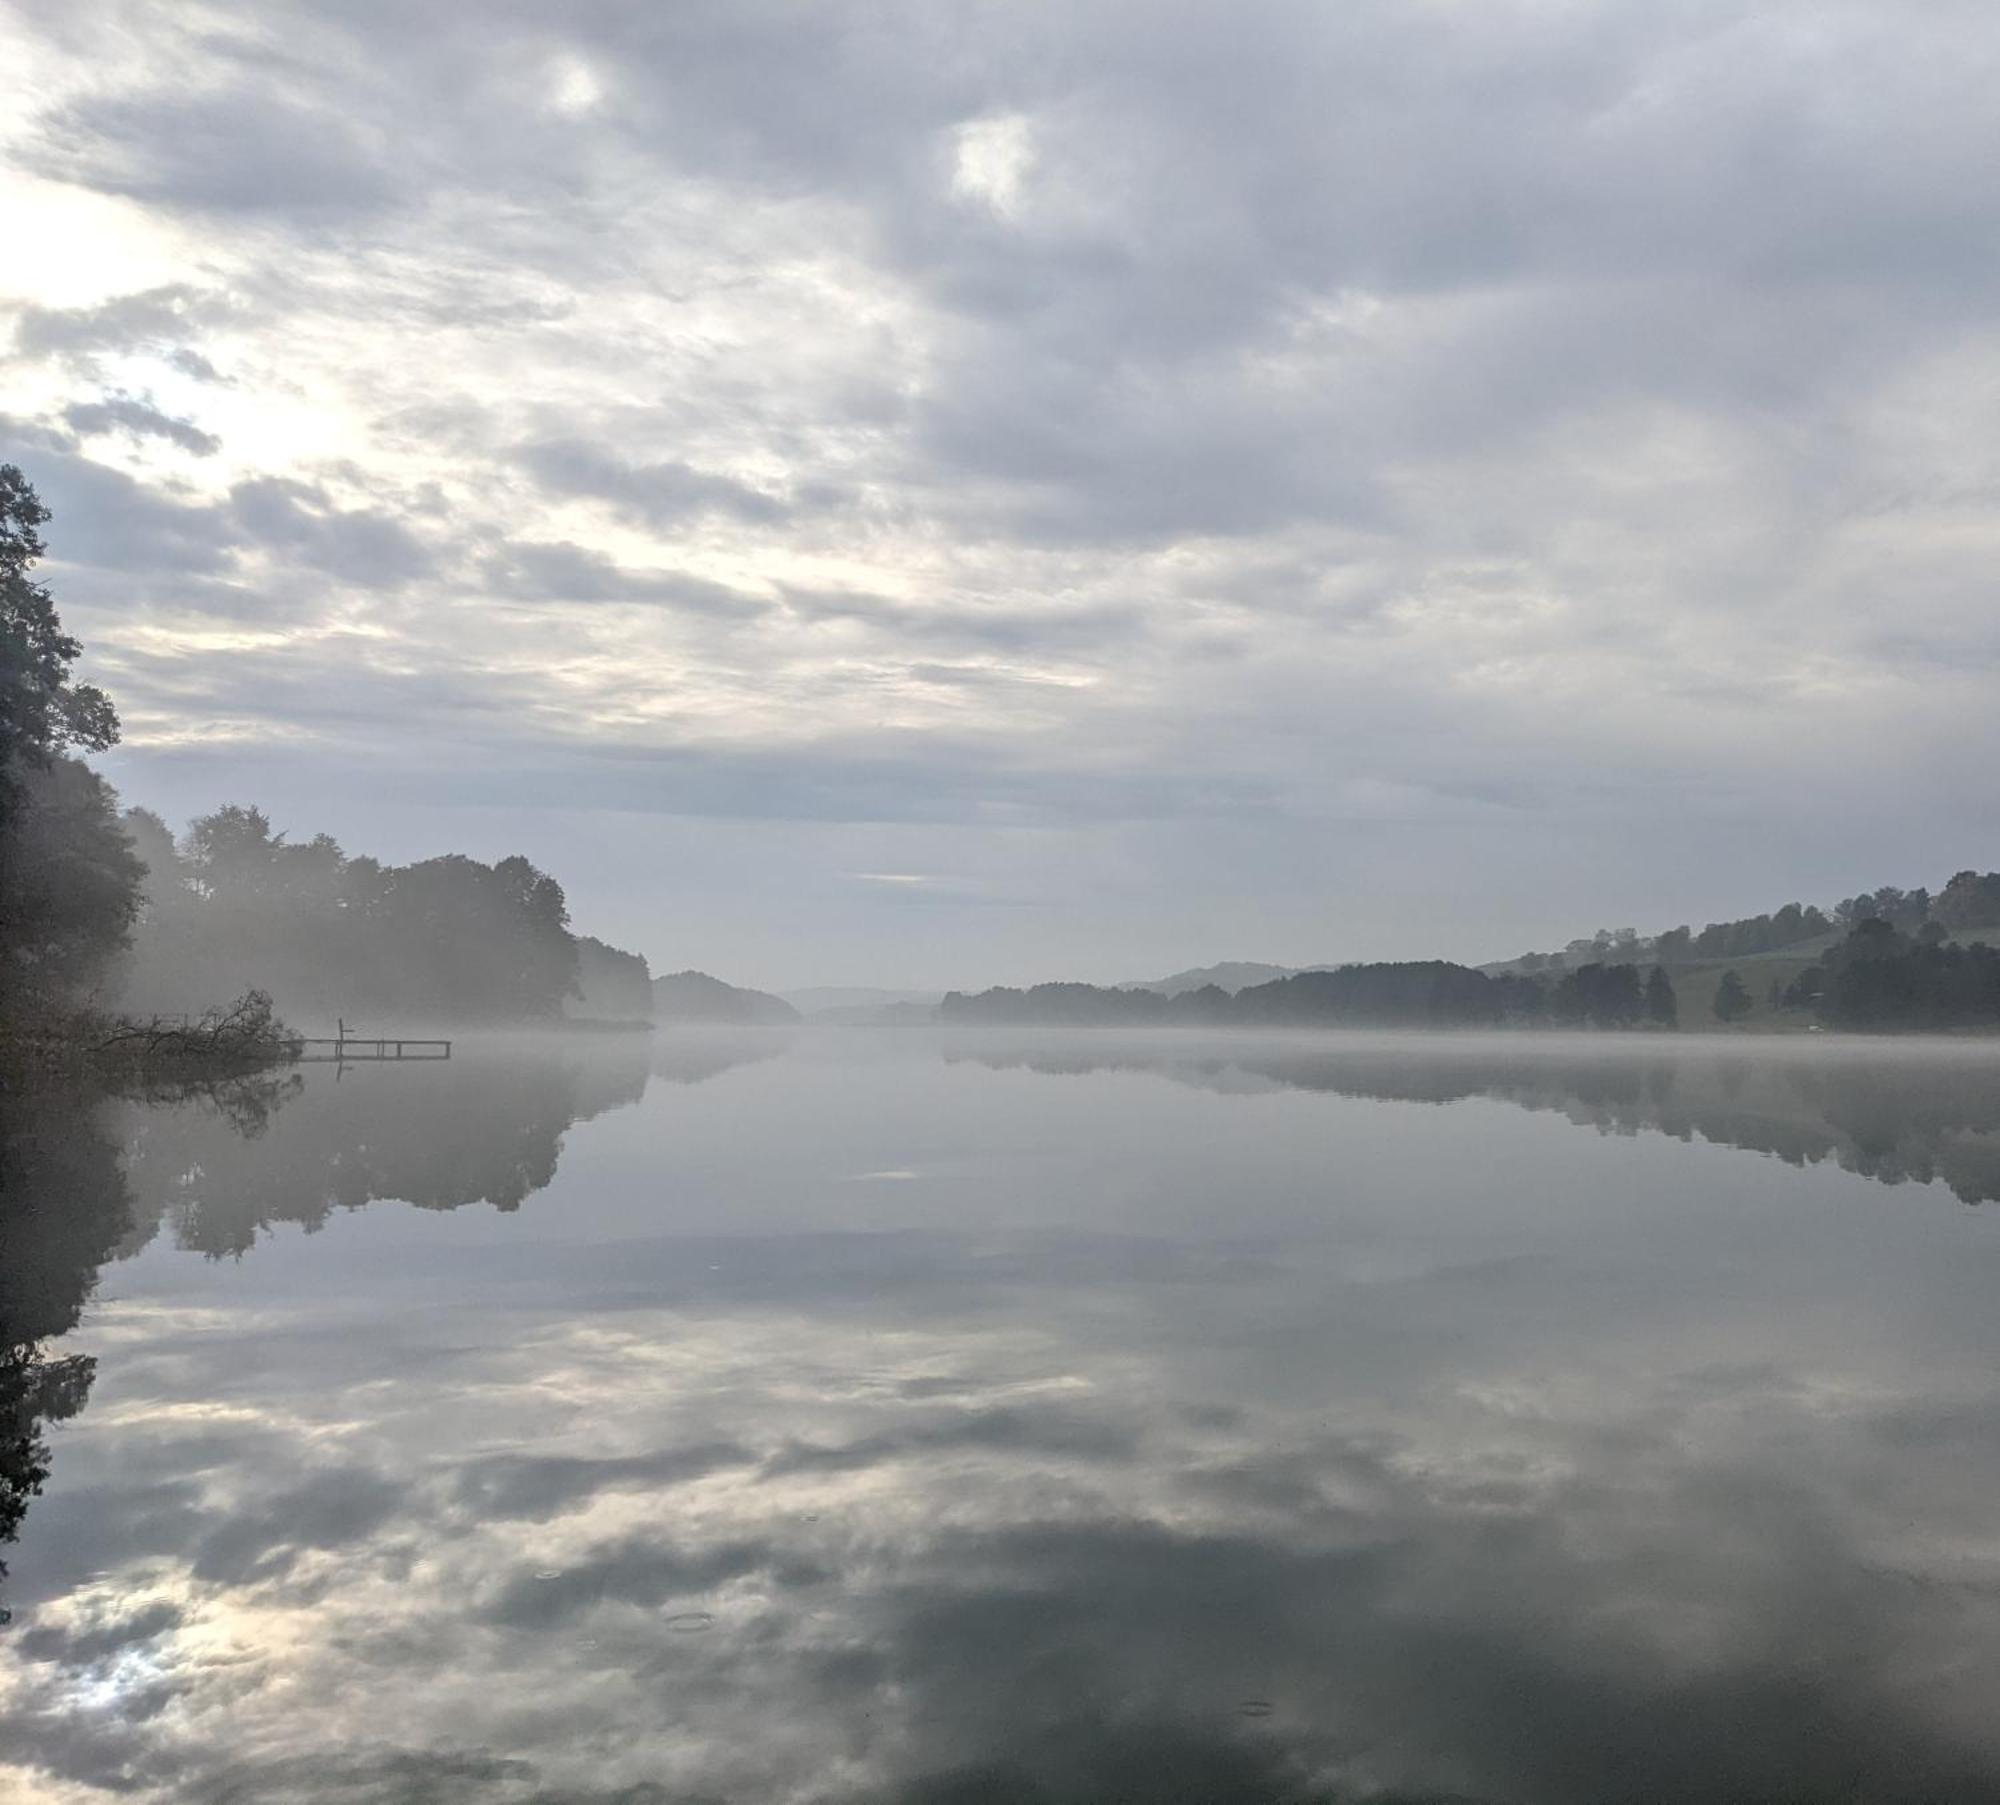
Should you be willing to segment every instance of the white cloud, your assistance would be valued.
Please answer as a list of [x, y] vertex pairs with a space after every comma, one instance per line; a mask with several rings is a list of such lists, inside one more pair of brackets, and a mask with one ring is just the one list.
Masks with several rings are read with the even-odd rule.
[[1009, 219], [1018, 213], [1024, 198], [1024, 185], [1034, 165], [1036, 151], [1031, 120], [1018, 113], [970, 121], [954, 131], [953, 193]]

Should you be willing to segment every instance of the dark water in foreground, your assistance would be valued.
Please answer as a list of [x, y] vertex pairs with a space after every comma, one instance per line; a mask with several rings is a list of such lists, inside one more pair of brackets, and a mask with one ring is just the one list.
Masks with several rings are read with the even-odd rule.
[[0, 1220], [0, 1437], [15, 1486], [47, 1457], [0, 1584], [0, 1797], [30, 1801], [991, 1801], [1996, 1801], [2000, 1778], [2000, 1048], [1554, 1040], [978, 1038], [833, 1033], [472, 1047], [446, 1067], [366, 1068], [203, 1101], [12, 1112]]

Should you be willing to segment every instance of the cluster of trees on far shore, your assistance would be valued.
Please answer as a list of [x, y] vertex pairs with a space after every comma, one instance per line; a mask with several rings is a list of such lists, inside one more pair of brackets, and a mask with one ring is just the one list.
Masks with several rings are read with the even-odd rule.
[[[381, 1020], [505, 1021], [555, 1018], [584, 990], [585, 962], [580, 943], [569, 933], [565, 894], [557, 880], [518, 855], [489, 864], [457, 853], [399, 866], [346, 852], [327, 834], [292, 842], [257, 808], [230, 804], [194, 821], [178, 840], [147, 810], [129, 810], [122, 823], [145, 870], [144, 899], [123, 954], [111, 967], [112, 987], [125, 1005], [151, 1011], [185, 1011], [249, 985], [270, 992], [290, 1011]], [[644, 961], [593, 943], [588, 974], [600, 990], [623, 963]]]
[[1841, 943], [1792, 981], [1782, 997], [1786, 1006], [1814, 1011], [1829, 1027], [1876, 1030], [1930, 1030], [2000, 1026], [2000, 950], [1984, 942], [1953, 943], [1935, 918], [1924, 923], [1913, 936], [1880, 918], [1865, 920]]
[[[1302, 973], [1231, 993], [1212, 985], [1176, 994], [1065, 983], [948, 994], [938, 1008], [941, 1023], [965, 1025], [1474, 1028], [1500, 1026], [1662, 1030], [1681, 1026], [1680, 995], [1667, 967], [1627, 962], [1592, 963], [1557, 972], [1481, 971], [1447, 961], [1361, 964]], [[1787, 985], [1772, 983], [1769, 1004], [1833, 1027], [1878, 1030], [2000, 1027], [2000, 950], [1981, 942], [1954, 943], [1934, 920], [1912, 937], [1879, 918], [1867, 918]], [[1724, 1025], [1739, 1022], [1758, 1006], [1738, 969], [1721, 972], [1705, 1012]]]
[[1444, 960], [1362, 964], [1305, 972], [1231, 993], [1212, 985], [1170, 996], [1158, 992], [1062, 983], [946, 995], [938, 1019], [946, 1024], [1283, 1027], [1331, 1026], [1441, 1028], [1553, 1025], [1617, 1028], [1676, 1026], [1677, 1004], [1672, 984], [1657, 966], [1643, 979], [1636, 964], [1590, 965], [1551, 980], [1511, 973], [1491, 974]]
[[49, 515], [18, 467], [0, 464], [0, 982], [13, 1005], [57, 1012], [89, 997], [137, 1011], [197, 1013], [246, 991], [271, 992], [285, 1008], [412, 1020], [539, 1020], [561, 1015], [572, 1001], [611, 1015], [650, 1015], [650, 976], [643, 958], [570, 933], [566, 898], [557, 880], [518, 855], [490, 864], [455, 854], [396, 867], [346, 851], [327, 835], [292, 841], [258, 808], [231, 804], [195, 820], [177, 840], [158, 816], [139, 808], [120, 813], [114, 790], [79, 756], [115, 745], [120, 724], [110, 699], [70, 675], [82, 647], [63, 631], [50, 591], [34, 578]]
[[1852, 932], [1865, 922], [1878, 920], [1909, 936], [1933, 925], [1948, 936], [1984, 928], [2000, 929], [2000, 873], [1966, 869], [1954, 875], [1939, 892], [1888, 886], [1843, 899], [1827, 910], [1793, 901], [1770, 913], [1708, 924], [1698, 931], [1685, 925], [1644, 937], [1633, 928], [1601, 929], [1590, 938], [1573, 940], [1559, 953], [1528, 952], [1510, 964], [1526, 973], [1557, 971], [1590, 963], [1651, 962], [1672, 968], [1779, 953]]

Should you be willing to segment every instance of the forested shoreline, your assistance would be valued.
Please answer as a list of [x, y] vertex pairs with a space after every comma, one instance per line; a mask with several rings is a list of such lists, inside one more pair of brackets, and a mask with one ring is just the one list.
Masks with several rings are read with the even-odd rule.
[[[1481, 970], [1442, 960], [1356, 964], [1299, 973], [1232, 993], [1213, 985], [1169, 995], [1150, 989], [1062, 983], [946, 995], [937, 1018], [950, 1025], [1481, 1028], [1579, 1028], [1653, 1031], [1738, 1025], [1759, 1006], [1734, 966], [1718, 974], [1705, 1012], [1686, 1018], [1675, 973], [1662, 963], [1594, 962], [1556, 973]], [[1869, 1031], [2000, 1030], [2000, 950], [1982, 941], [1953, 943], [1940, 923], [1928, 921], [1913, 935], [1871, 916], [1785, 982], [1773, 978], [1766, 993], [1771, 1026]]]
[[400, 1023], [554, 1022], [572, 1013], [641, 1020], [651, 1015], [650, 973], [643, 957], [573, 933], [562, 884], [519, 855], [488, 864], [456, 853], [397, 866], [345, 850], [328, 834], [294, 841], [255, 806], [230, 803], [194, 820], [178, 838], [154, 812], [120, 808], [115, 789], [83, 759], [117, 745], [121, 727], [111, 698], [71, 675], [82, 645], [64, 631], [51, 593], [35, 576], [49, 514], [18, 467], [0, 464], [0, 1064], [6, 1077], [223, 1068], [281, 1056], [293, 1035], [275, 1008], [327, 1023], [365, 1016], [377, 1030]]
[[[522, 855], [487, 863], [455, 852], [396, 866], [346, 849], [326, 833], [295, 841], [256, 806], [232, 802], [195, 819], [178, 837], [155, 812], [121, 808], [114, 789], [82, 759], [118, 743], [118, 713], [104, 692], [71, 677], [82, 646], [62, 629], [50, 591], [33, 577], [48, 513], [18, 467], [0, 464], [0, 968], [5, 980], [4, 1063], [73, 1064], [77, 1047], [111, 1059], [197, 1064], [275, 1056], [290, 1032], [273, 1009], [369, 1026], [650, 1021], [657, 995], [645, 957], [572, 932], [563, 885]], [[1296, 973], [1232, 992], [1212, 984], [1178, 992], [1072, 983], [948, 993], [936, 1014], [945, 1024], [1464, 1027], [1577, 1027], [1628, 1030], [1742, 1025], [1914, 1031], [2000, 1030], [2000, 951], [1970, 933], [2000, 925], [2000, 873], [1963, 870], [1933, 893], [1887, 887], [1820, 908], [1795, 902], [1765, 915], [1642, 936], [1625, 928], [1481, 969], [1441, 960], [1351, 964]]]

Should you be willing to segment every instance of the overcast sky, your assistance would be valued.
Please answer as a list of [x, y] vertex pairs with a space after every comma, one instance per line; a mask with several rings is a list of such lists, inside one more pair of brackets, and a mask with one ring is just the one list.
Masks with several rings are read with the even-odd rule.
[[1216, 958], [1497, 957], [1608, 925], [1656, 928], [2000, 864], [2000, 10], [1990, 0], [1027, 4], [522, 3], [0, 0], [0, 445], [56, 509], [50, 582], [127, 723], [112, 779], [175, 821], [229, 799], [386, 857], [523, 851], [562, 878], [579, 929], [741, 982], [932, 984], [1143, 976]]

